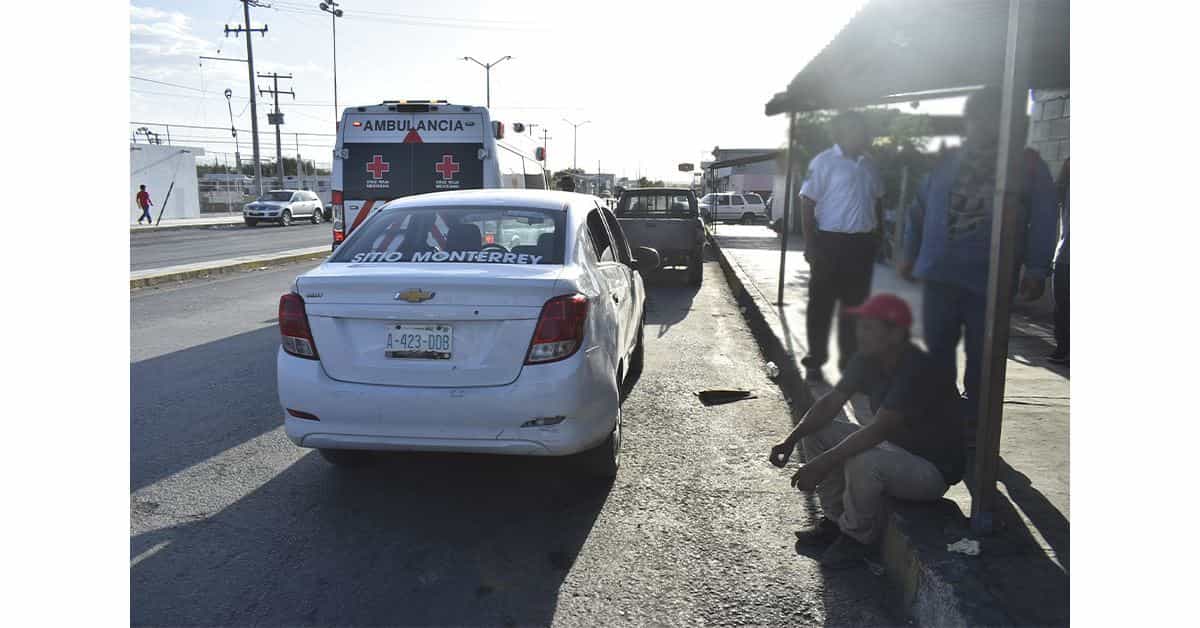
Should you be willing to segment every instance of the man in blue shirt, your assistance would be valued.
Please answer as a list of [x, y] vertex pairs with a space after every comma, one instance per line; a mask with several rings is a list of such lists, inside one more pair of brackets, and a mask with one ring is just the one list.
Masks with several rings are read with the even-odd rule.
[[[904, 278], [923, 280], [923, 325], [926, 344], [935, 366], [957, 382], [956, 361], [957, 344], [965, 329], [966, 371], [964, 379], [966, 431], [970, 434], [978, 411], [991, 246], [992, 222], [1002, 96], [998, 90], [990, 87], [970, 95], [965, 108], [966, 137], [961, 147], [948, 151], [919, 188], [916, 203], [908, 210], [903, 259], [898, 270]], [[1057, 193], [1047, 165], [1034, 150], [1025, 149], [1019, 199], [1014, 199], [1018, 213], [1016, 262], [1025, 266], [1019, 292], [1022, 299], [1035, 300], [1043, 293], [1056, 238]]]

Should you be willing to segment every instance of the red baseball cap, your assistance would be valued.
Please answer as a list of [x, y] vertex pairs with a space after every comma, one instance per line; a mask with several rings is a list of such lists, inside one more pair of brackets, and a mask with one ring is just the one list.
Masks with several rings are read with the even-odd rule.
[[844, 314], [883, 321], [908, 329], [912, 323], [912, 313], [907, 303], [895, 294], [881, 293], [873, 296], [859, 306], [844, 309]]

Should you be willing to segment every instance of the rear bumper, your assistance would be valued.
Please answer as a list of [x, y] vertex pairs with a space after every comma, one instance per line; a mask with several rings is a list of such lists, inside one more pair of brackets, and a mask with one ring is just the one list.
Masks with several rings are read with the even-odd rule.
[[[304, 447], [404, 451], [461, 452], [521, 455], [558, 456], [577, 453], [598, 445], [613, 431], [620, 396], [611, 369], [598, 348], [580, 352], [564, 362], [524, 367], [516, 381], [506, 386], [453, 389], [445, 388], [386, 386], [342, 382], [329, 378], [319, 362], [291, 356], [279, 349], [277, 361], [279, 398], [285, 414], [285, 433], [294, 444]], [[533, 418], [565, 416], [561, 422], [553, 426], [521, 427]], [[290, 408], [316, 415], [319, 420], [297, 419], [286, 412]]]

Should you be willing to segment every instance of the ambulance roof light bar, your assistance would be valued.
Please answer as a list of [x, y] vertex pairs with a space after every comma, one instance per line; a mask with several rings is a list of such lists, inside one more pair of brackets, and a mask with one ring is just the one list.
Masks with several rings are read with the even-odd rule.
[[386, 100], [381, 104], [448, 104], [448, 100], [442, 100], [435, 99], [431, 100]]

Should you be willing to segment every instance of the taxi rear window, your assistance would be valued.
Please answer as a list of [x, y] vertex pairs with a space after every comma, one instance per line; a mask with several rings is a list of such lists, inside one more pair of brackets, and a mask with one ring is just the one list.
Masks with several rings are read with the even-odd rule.
[[500, 208], [403, 208], [387, 209], [370, 218], [343, 243], [329, 261], [347, 263], [476, 263], [533, 265], [562, 264], [565, 245], [565, 215], [561, 212], [510, 207]]

